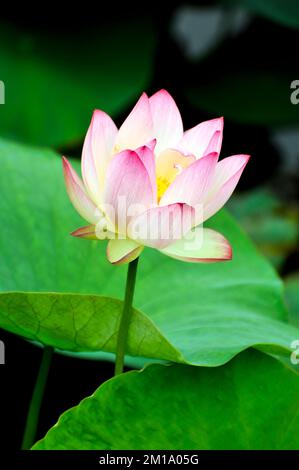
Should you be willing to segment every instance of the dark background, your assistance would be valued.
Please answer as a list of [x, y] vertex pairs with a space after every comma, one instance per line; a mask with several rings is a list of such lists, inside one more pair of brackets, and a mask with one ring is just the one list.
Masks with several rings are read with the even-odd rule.
[[[297, 127], [294, 106], [290, 101], [290, 83], [299, 78], [299, 60], [298, 55], [299, 29], [287, 25], [263, 16], [250, 13], [245, 24], [238, 33], [227, 33], [200, 57], [190, 57], [173, 30], [174, 18], [183, 6], [217, 6], [220, 2], [172, 2], [171, 6], [164, 5], [161, 1], [159, 5], [142, 4], [137, 7], [132, 4], [104, 6], [97, 12], [89, 5], [65, 12], [52, 9], [45, 3], [42, 13], [34, 15], [28, 11], [23, 13], [17, 8], [13, 11], [2, 12], [1, 21], [14, 25], [21, 31], [40, 32], [54, 38], [56, 34], [65, 34], [68, 38], [92, 30], [100, 30], [105, 25], [115, 29], [119, 21], [123, 22], [146, 15], [151, 20], [157, 40], [152, 77], [147, 92], [151, 94], [161, 88], [166, 88], [175, 98], [182, 113], [185, 128], [193, 127], [198, 122], [224, 114], [225, 127], [222, 157], [242, 152], [251, 154], [252, 158], [238, 186], [239, 193], [245, 194], [258, 188], [268, 188], [279, 202], [278, 217], [287, 219], [290, 207], [297, 213], [299, 201], [298, 183], [299, 179], [299, 166], [298, 159], [290, 163], [288, 158], [274, 142], [273, 135], [276, 129]], [[1, 340], [6, 344], [6, 365], [1, 367], [1, 419], [4, 436], [1, 447], [5, 449], [19, 449], [28, 405], [41, 358], [41, 349], [14, 335], [1, 330]], [[74, 359], [55, 354], [51, 368], [41, 416], [38, 437], [42, 437], [57, 420], [60, 414], [94, 391], [101, 383], [113, 375], [113, 364]], [[269, 86], [267, 101], [273, 108], [273, 116], [279, 116], [269, 123], [264, 117], [265, 111], [263, 107], [265, 90], [240, 81], [237, 95], [245, 99], [231, 105], [237, 112], [229, 110], [227, 117], [221, 101], [213, 103], [213, 112], [192, 97], [192, 90], [215, 89], [217, 96], [231, 96], [222, 83], [223, 76], [235, 80], [236, 76], [246, 76], [257, 77], [267, 74], [275, 78], [283, 75], [282, 87]], [[280, 254], [280, 260], [276, 267], [284, 277], [298, 270], [299, 253], [296, 240], [291, 243], [276, 247]], [[70, 146], [58, 148], [59, 153], [65, 153], [80, 158], [82, 141]], [[119, 125], [135, 103], [133, 102], [123, 112], [113, 117]], [[290, 123], [283, 113], [280, 123], [279, 108], [281, 102], [290, 112]], [[246, 120], [246, 109], [241, 113], [244, 117], [238, 119], [238, 108], [246, 107], [252, 101]], [[299, 156], [299, 136], [294, 151]], [[296, 112], [299, 127], [299, 103]], [[263, 242], [261, 250], [268, 244]], [[192, 37], [192, 28], [188, 29]], [[9, 409], [9, 416], [4, 412]]]

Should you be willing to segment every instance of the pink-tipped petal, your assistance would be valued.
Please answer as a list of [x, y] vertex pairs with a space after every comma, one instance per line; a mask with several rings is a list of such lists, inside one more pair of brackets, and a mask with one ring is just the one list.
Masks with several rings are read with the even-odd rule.
[[147, 147], [154, 152], [157, 142], [157, 139], [153, 139], [147, 143], [146, 144]]
[[107, 246], [107, 257], [109, 261], [113, 264], [118, 265], [131, 262], [139, 256], [143, 250], [143, 246], [141, 246], [135, 242], [131, 240], [127, 239], [114, 239], [110, 240]]
[[129, 236], [141, 244], [147, 246], [155, 248], [163, 248], [183, 237], [191, 228], [194, 224], [194, 209], [186, 204], [173, 204], [166, 206], [152, 208], [140, 215], [132, 219], [128, 227]]
[[151, 184], [153, 196], [153, 200], [156, 201], [157, 197], [157, 186], [156, 171], [155, 156], [153, 151], [155, 146], [156, 141], [154, 140], [148, 144], [144, 146], [140, 147], [135, 151], [139, 157], [144, 166], [147, 171]]
[[180, 141], [183, 135], [183, 129], [182, 118], [175, 102], [171, 96], [167, 91], [162, 89], [149, 98], [152, 117], [153, 118], [154, 134], [157, 139], [156, 153], [157, 155], [162, 151], [168, 148], [175, 148], [176, 144]]
[[154, 138], [152, 117], [150, 109], [149, 100], [146, 94], [144, 92], [135, 106], [120, 128], [115, 141], [114, 148], [114, 152], [117, 153], [123, 150], [128, 149], [133, 150], [141, 146], [150, 141]]
[[72, 236], [74, 237], [83, 238], [91, 240], [98, 240], [98, 238], [96, 234], [96, 229], [95, 225], [89, 225], [91, 226], [87, 226], [81, 227], [71, 233]]
[[98, 222], [102, 216], [102, 214], [90, 198], [87, 193], [81, 180], [67, 159], [63, 156], [63, 169], [67, 192], [72, 203], [75, 208], [80, 215], [89, 222], [93, 224]]
[[[181, 151], [185, 154], [193, 154], [196, 158], [200, 158], [207, 154], [207, 149], [211, 152], [217, 152], [219, 156], [222, 141], [223, 125], [223, 117], [203, 122], [185, 132], [181, 140], [178, 144], [177, 149]], [[218, 134], [217, 140], [214, 136], [216, 132], [220, 132], [220, 137]], [[216, 148], [212, 148], [212, 144], [214, 144]]]
[[203, 220], [206, 220], [219, 211], [231, 196], [249, 159], [250, 155], [236, 155], [224, 159], [217, 163], [213, 178], [208, 192], [204, 201]]
[[74, 237], [83, 238], [91, 240], [99, 240], [110, 239], [115, 237], [115, 234], [107, 229], [107, 225], [105, 220], [103, 218], [97, 225], [93, 225], [82, 227], [79, 228], [70, 234]]
[[160, 205], [165, 205], [179, 202], [186, 203], [191, 206], [195, 206], [201, 204], [213, 176], [218, 157], [217, 153], [212, 153], [192, 163], [179, 174], [163, 195], [160, 201]]
[[111, 158], [113, 146], [117, 133], [117, 128], [111, 118], [105, 113], [99, 110], [95, 110], [88, 130], [84, 142], [82, 154], [82, 174], [85, 185], [90, 195], [96, 203], [101, 204], [104, 182], [105, 171], [110, 158]]
[[182, 261], [198, 263], [206, 263], [231, 260], [232, 258], [232, 249], [227, 239], [221, 234], [211, 229], [198, 227], [192, 232], [192, 236], [188, 234], [185, 238], [161, 250], [162, 253], [171, 257]]
[[146, 210], [154, 203], [154, 198], [151, 181], [147, 169], [136, 152], [129, 150], [125, 150], [114, 156], [107, 168], [105, 184], [104, 198], [105, 212], [114, 223], [120, 233], [125, 234], [128, 221], [134, 216]]
[[206, 155], [210, 153], [216, 152], [218, 155], [219, 156], [222, 144], [223, 131], [216, 131], [213, 135], [204, 153], [204, 155]]

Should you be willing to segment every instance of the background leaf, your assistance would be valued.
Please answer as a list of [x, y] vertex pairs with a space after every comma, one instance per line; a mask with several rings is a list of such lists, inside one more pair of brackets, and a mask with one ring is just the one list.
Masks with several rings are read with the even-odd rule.
[[299, 375], [286, 368], [276, 360], [256, 352], [249, 351], [239, 356], [228, 364], [213, 370], [180, 365], [150, 365], [140, 372], [129, 372], [106, 382], [90, 397], [82, 401], [79, 405], [63, 414], [56, 425], [34, 446], [35, 450], [69, 450], [160, 449], [214, 449], [299, 449], [297, 434], [299, 422], [298, 404], [299, 384]]
[[277, 268], [281, 267], [292, 250], [296, 248], [299, 231], [299, 213], [291, 206], [285, 207], [282, 201], [280, 201], [270, 189], [262, 188], [256, 188], [233, 198], [228, 204], [228, 206], [237, 219], [259, 248], [263, 253], [273, 264]]
[[299, 272], [289, 275], [285, 280], [285, 287], [286, 301], [289, 309], [290, 315], [290, 322], [298, 327], [299, 327]]
[[299, 120], [298, 108], [290, 102], [290, 98], [291, 94], [294, 90], [290, 88], [291, 83], [296, 77], [296, 73], [287, 73], [281, 72], [273, 74], [261, 70], [258, 73], [248, 70], [228, 74], [222, 73], [221, 77], [218, 76], [216, 80], [212, 80], [203, 87], [188, 87], [186, 94], [191, 104], [214, 115], [222, 115], [231, 120], [240, 123], [273, 126], [290, 125], [298, 124]]
[[83, 34], [79, 31], [68, 35], [58, 32], [50, 34], [38, 32], [34, 33], [0, 24], [0, 35], [1, 78], [6, 86], [6, 104], [0, 107], [0, 118], [1, 136], [45, 146], [60, 146], [79, 144], [84, 136], [94, 108], [99, 108], [114, 115], [126, 109], [148, 85], [151, 75], [151, 69], [155, 44], [154, 36], [150, 22], [144, 19], [120, 21], [114, 18], [113, 28], [100, 19], [96, 30], [91, 29]]
[[246, 9], [251, 12], [258, 14], [276, 22], [280, 23], [286, 26], [294, 28], [299, 28], [299, 5], [297, 0], [227, 0], [222, 0], [225, 5], [241, 7]]

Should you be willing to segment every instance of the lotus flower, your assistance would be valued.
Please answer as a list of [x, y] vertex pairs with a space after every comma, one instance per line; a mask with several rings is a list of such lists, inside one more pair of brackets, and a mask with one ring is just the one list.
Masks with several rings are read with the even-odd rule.
[[154, 248], [171, 257], [190, 262], [206, 262], [228, 260], [233, 256], [231, 246], [222, 234], [201, 226], [203, 222], [215, 214], [229, 199], [249, 159], [248, 155], [234, 155], [219, 161], [223, 130], [223, 117], [203, 122], [184, 132], [181, 116], [174, 100], [164, 89], [149, 97], [144, 93], [119, 129], [105, 112], [95, 109], [84, 143], [82, 155], [82, 181], [67, 160], [63, 158], [64, 173], [68, 195], [76, 210], [90, 224], [73, 232], [72, 236], [90, 239], [108, 238], [107, 253], [108, 260], [114, 264], [128, 263], [138, 257], [145, 246]]

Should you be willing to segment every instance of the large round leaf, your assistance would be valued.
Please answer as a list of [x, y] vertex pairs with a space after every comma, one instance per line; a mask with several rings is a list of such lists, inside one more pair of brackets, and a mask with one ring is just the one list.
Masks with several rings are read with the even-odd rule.
[[56, 425], [33, 448], [37, 450], [55, 450], [148, 449], [213, 449], [299, 449], [298, 438], [299, 415], [298, 410], [299, 376], [286, 368], [274, 359], [253, 351], [249, 351], [239, 356], [228, 364], [213, 370], [180, 365], [165, 366], [161, 365], [150, 365], [140, 372], [130, 372], [106, 382], [90, 397], [82, 401], [79, 405], [63, 414]]
[[114, 19], [112, 25], [103, 26], [103, 19], [100, 20], [96, 32], [69, 34], [56, 32], [51, 35], [25, 32], [21, 29], [9, 28], [1, 24], [0, 31], [1, 80], [5, 83], [6, 104], [0, 107], [0, 122], [1, 134], [14, 139], [41, 145], [62, 146], [78, 143], [84, 136], [94, 108], [99, 108], [113, 114], [121, 112], [138, 97], [139, 92], [146, 88], [150, 79], [155, 41], [153, 30], [149, 22], [142, 19], [121, 22]]
[[[93, 309], [86, 310], [84, 299], [76, 298], [77, 305], [74, 321], [71, 315], [74, 301], [68, 296], [69, 303], [59, 296], [61, 328], [57, 328], [59, 319], [55, 312], [55, 296], [46, 293], [60, 293], [95, 294], [123, 298], [126, 267], [114, 267], [105, 260], [105, 242], [74, 239], [68, 233], [84, 223], [72, 208], [65, 191], [60, 161], [55, 154], [0, 141], [0, 186], [1, 190], [0, 211], [3, 227], [0, 233], [0, 276], [1, 280], [0, 311], [0, 325], [11, 331], [42, 342], [74, 351], [90, 351], [101, 350], [113, 352], [115, 345], [109, 336], [116, 327], [115, 315], [119, 315], [120, 303], [117, 310], [111, 310], [111, 325], [107, 328], [108, 315], [101, 315], [101, 299], [95, 300], [98, 309], [97, 328], [109, 332], [97, 342], [97, 332], [84, 334], [84, 320], [94, 322]], [[136, 289], [135, 306], [151, 318], [157, 328], [152, 328], [152, 356], [175, 361], [182, 360], [196, 364], [215, 366], [227, 361], [240, 351], [254, 345], [276, 353], [283, 351], [288, 354], [291, 342], [299, 336], [299, 331], [283, 322], [286, 318], [281, 283], [272, 268], [256, 250], [231, 217], [224, 210], [210, 222], [211, 226], [223, 232], [231, 242], [234, 250], [234, 258], [232, 262], [202, 265], [184, 263], [170, 259], [153, 250], [145, 250], [141, 257]], [[151, 345], [147, 340], [144, 344], [131, 336], [127, 350], [133, 355], [148, 356]], [[65, 329], [70, 329], [63, 345], [60, 333]], [[139, 328], [143, 332], [149, 319], [138, 316], [144, 322]], [[156, 346], [161, 340], [157, 327], [163, 335], [161, 349], [157, 351]], [[13, 292], [26, 292], [25, 298]], [[80, 333], [84, 336], [84, 342], [79, 344]], [[172, 347], [169, 355], [169, 342]], [[90, 319], [86, 316], [90, 310]]]
[[[111, 352], [116, 351], [117, 334], [122, 308], [122, 301], [107, 297], [88, 295], [49, 293], [19, 293], [2, 293], [0, 303], [1, 327], [14, 333], [19, 334], [26, 338], [45, 344], [52, 345], [62, 350], [77, 351], [97, 351], [101, 350]], [[127, 353], [135, 355], [181, 362], [185, 362], [179, 351], [172, 346], [149, 318], [137, 310], [133, 310], [132, 320], [130, 324]]]

